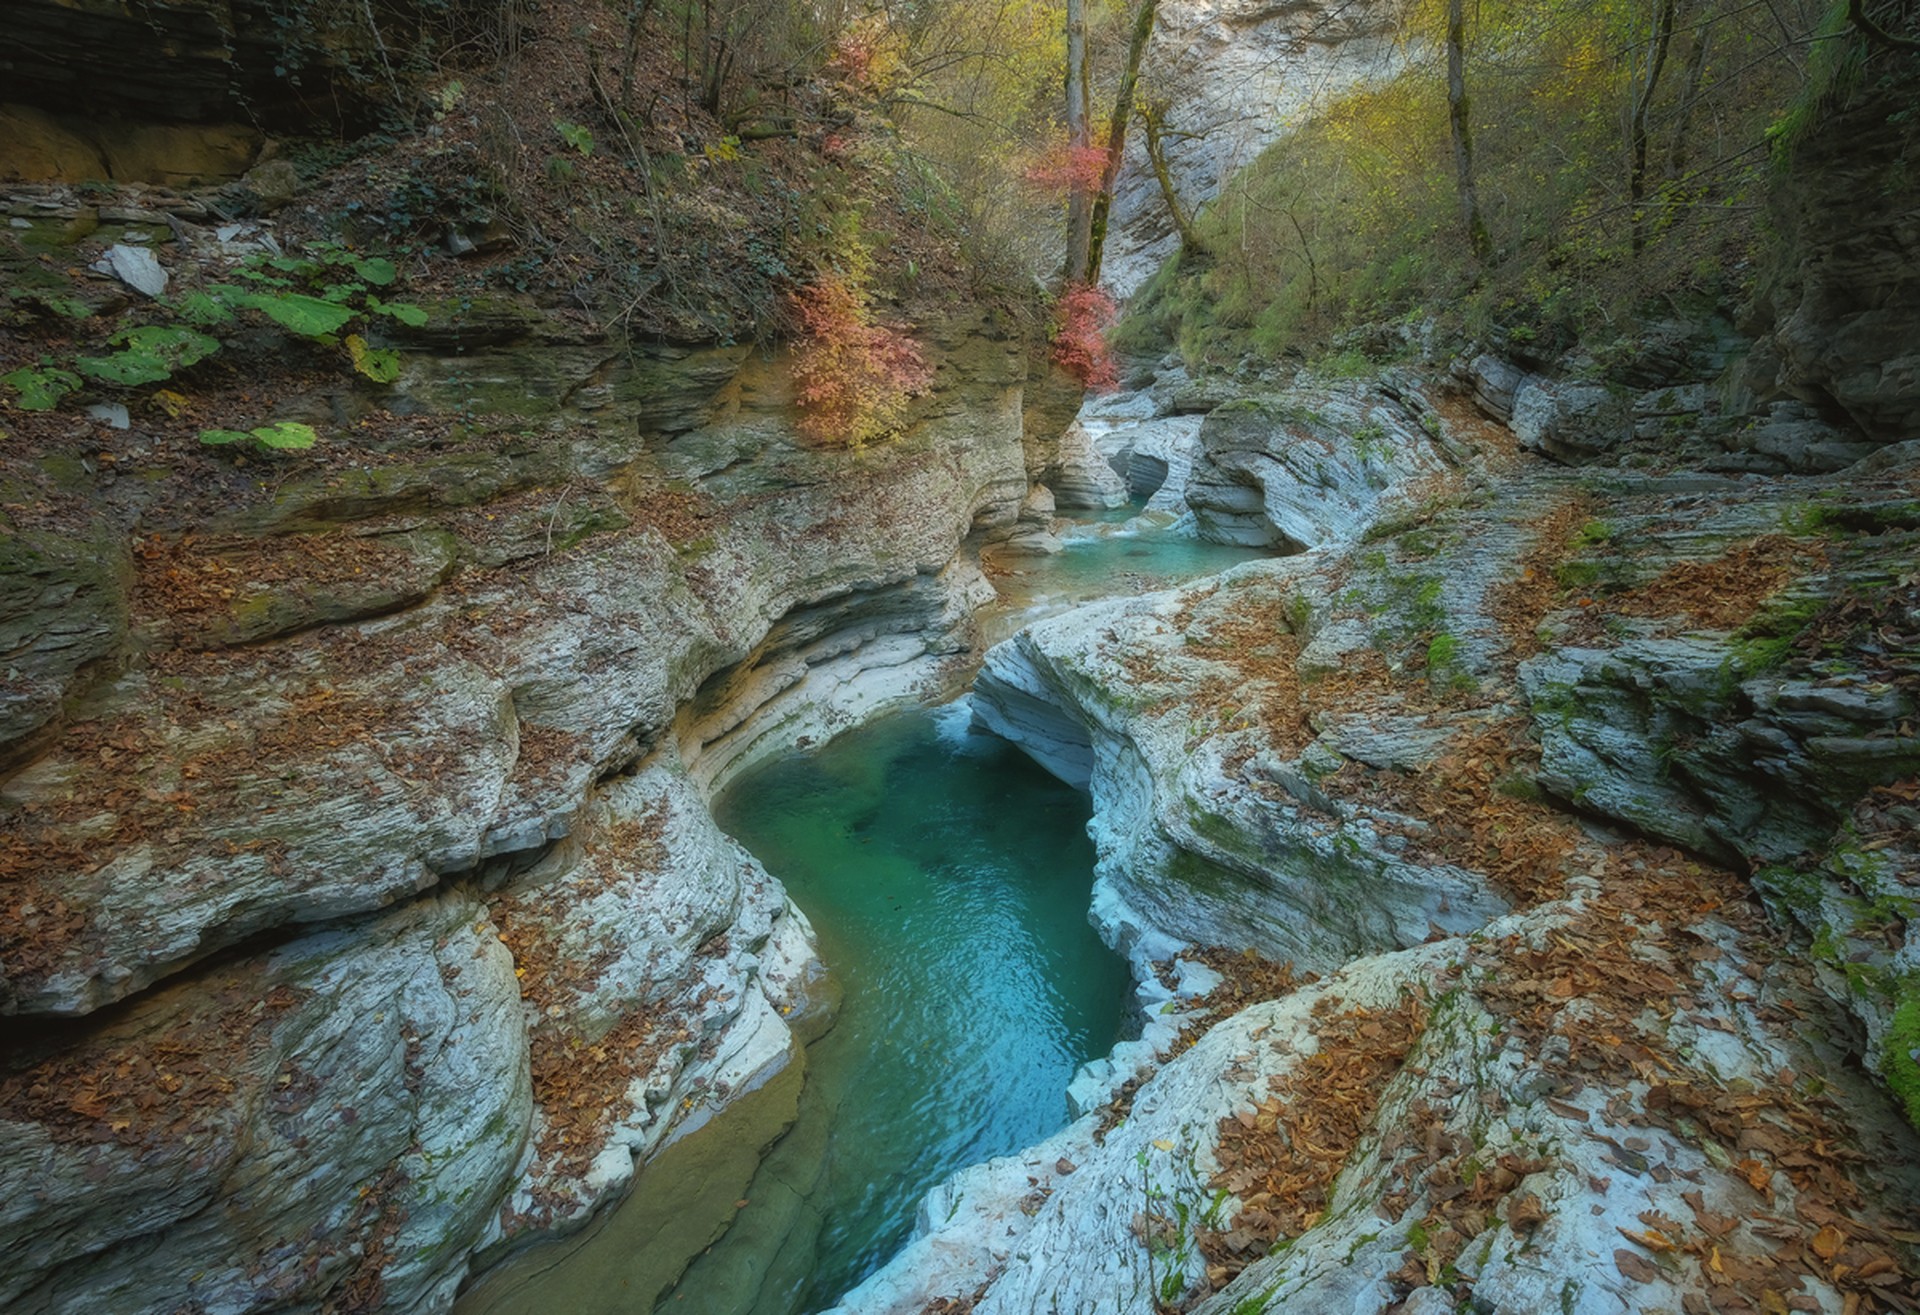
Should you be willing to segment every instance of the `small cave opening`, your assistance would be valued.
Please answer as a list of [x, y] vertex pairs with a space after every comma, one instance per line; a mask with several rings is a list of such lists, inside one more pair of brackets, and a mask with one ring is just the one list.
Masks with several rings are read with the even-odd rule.
[[1132, 499], [1143, 502], [1153, 497], [1165, 483], [1169, 473], [1168, 463], [1161, 458], [1135, 451], [1130, 456], [1125, 474]]

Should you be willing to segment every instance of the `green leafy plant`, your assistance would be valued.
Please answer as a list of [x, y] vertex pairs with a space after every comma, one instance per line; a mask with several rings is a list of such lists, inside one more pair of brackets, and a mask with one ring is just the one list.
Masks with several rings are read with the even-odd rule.
[[24, 367], [0, 376], [0, 383], [5, 383], [16, 392], [20, 409], [33, 411], [52, 410], [68, 395], [79, 390], [84, 382], [78, 374], [57, 366], [52, 357], [43, 357], [39, 366]]
[[305, 450], [315, 445], [318, 436], [312, 427], [298, 422], [279, 422], [244, 431], [217, 429], [203, 430], [199, 436], [202, 443], [211, 446], [250, 445], [262, 451]]
[[399, 352], [372, 346], [363, 332], [345, 332], [376, 317], [386, 317], [413, 328], [427, 324], [427, 312], [414, 304], [384, 300], [373, 290], [389, 288], [399, 277], [394, 263], [385, 257], [361, 255], [337, 243], [319, 243], [300, 254], [256, 255], [236, 270], [237, 282], [212, 284], [188, 293], [166, 306], [181, 322], [133, 325], [114, 334], [105, 345], [118, 350], [59, 361], [50, 357], [2, 376], [22, 410], [51, 410], [91, 381], [121, 388], [160, 383], [223, 349], [214, 332], [234, 324], [242, 312], [253, 312], [288, 332], [324, 347], [344, 349], [354, 371], [376, 383], [390, 383], [399, 375]]
[[100, 382], [128, 386], [165, 381], [175, 373], [217, 352], [220, 348], [219, 340], [192, 329], [167, 325], [140, 325], [117, 333], [108, 340], [109, 345], [118, 345], [120, 350], [106, 356], [82, 356], [74, 359], [74, 368], [81, 374]]
[[590, 157], [594, 149], [594, 140], [591, 131], [583, 125], [561, 120], [554, 120], [554, 126], [556, 131], [567, 144], [583, 156]]
[[377, 383], [390, 383], [398, 376], [400, 365], [399, 353], [392, 349], [378, 349], [371, 347], [360, 334], [351, 334], [346, 337], [344, 342], [355, 370], [362, 375]]

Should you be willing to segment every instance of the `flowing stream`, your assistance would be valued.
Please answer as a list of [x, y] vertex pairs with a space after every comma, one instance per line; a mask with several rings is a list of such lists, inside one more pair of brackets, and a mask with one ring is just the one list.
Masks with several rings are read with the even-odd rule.
[[[958, 1168], [1040, 1141], [1067, 1123], [1066, 1088], [1076, 1068], [1120, 1040], [1130, 985], [1124, 964], [1098, 941], [1087, 920], [1094, 855], [1084, 831], [1091, 805], [999, 739], [972, 730], [965, 703], [884, 717], [816, 749], [747, 772], [716, 801], [715, 818], [783, 882], [817, 929], [822, 956], [844, 996], [832, 1029], [806, 1047], [805, 1061], [730, 1107], [716, 1123], [669, 1146], [644, 1168], [631, 1198], [589, 1233], [462, 1304], [463, 1315], [563, 1309], [582, 1315], [800, 1315], [829, 1307], [905, 1242], [922, 1195]], [[1136, 593], [1214, 572], [1259, 554], [1178, 538], [1160, 521], [1078, 526], [1063, 553], [997, 563], [1002, 602], [983, 622], [991, 639], [1093, 597]]]

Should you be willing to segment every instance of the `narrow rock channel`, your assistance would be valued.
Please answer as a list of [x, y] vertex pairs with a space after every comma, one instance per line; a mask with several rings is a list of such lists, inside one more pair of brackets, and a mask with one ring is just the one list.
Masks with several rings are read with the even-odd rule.
[[[1007, 741], [975, 725], [970, 699], [931, 710], [891, 713], [815, 748], [768, 761], [735, 778], [715, 802], [714, 819], [781, 881], [815, 933], [835, 1004], [804, 1032], [821, 1031], [798, 1062], [668, 1145], [639, 1176], [632, 1195], [584, 1238], [536, 1249], [488, 1278], [460, 1303], [460, 1315], [514, 1315], [564, 1307], [582, 1315], [662, 1309], [694, 1315], [791, 1315], [823, 1309], [870, 1274], [904, 1242], [924, 1194], [952, 1172], [1043, 1140], [1078, 1113], [1067, 1092], [1077, 1070], [1139, 1027], [1126, 962], [1101, 943], [1087, 917], [1094, 863], [1084, 791], [1056, 780]], [[1133, 506], [1091, 522], [1068, 522], [1062, 551], [1002, 561], [999, 599], [981, 619], [990, 635], [1113, 593], [1163, 586], [1263, 555], [1204, 543]]]

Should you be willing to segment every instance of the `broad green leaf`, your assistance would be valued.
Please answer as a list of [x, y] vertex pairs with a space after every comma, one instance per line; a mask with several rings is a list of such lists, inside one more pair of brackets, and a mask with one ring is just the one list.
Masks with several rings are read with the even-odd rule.
[[195, 291], [181, 298], [178, 308], [181, 315], [191, 323], [205, 327], [216, 327], [230, 324], [234, 317], [227, 300], [220, 293], [237, 293], [238, 289], [226, 288], [216, 288], [211, 292]]
[[107, 357], [78, 357], [73, 364], [81, 374], [99, 381], [124, 386], [132, 386], [163, 381], [172, 377], [174, 366], [161, 357], [148, 352], [124, 350]]
[[377, 286], [384, 287], [393, 283], [397, 276], [397, 270], [391, 261], [381, 257], [366, 257], [354, 260], [352, 267], [357, 274], [368, 283]]
[[0, 377], [0, 381], [10, 386], [20, 397], [16, 404], [21, 410], [53, 410], [62, 399], [79, 388], [82, 382], [79, 376], [63, 369], [26, 367]]
[[77, 320], [90, 318], [93, 314], [93, 309], [88, 303], [76, 298], [60, 294], [29, 294], [28, 300], [36, 301], [47, 310], [63, 317]]
[[357, 372], [375, 382], [390, 383], [398, 376], [400, 365], [399, 352], [389, 349], [377, 349], [370, 347], [361, 335], [355, 334], [346, 336], [345, 343]]
[[221, 345], [218, 339], [191, 329], [165, 325], [140, 325], [117, 334], [109, 341], [131, 351], [151, 354], [181, 369], [220, 351]]
[[426, 311], [414, 304], [382, 302], [374, 298], [369, 298], [369, 307], [376, 312], [387, 315], [410, 327], [423, 327], [428, 323], [429, 317]]
[[283, 422], [256, 428], [251, 431], [253, 437], [265, 447], [278, 450], [289, 450], [311, 448], [317, 440], [317, 435], [311, 426], [296, 422]]
[[279, 422], [274, 424], [257, 427], [247, 432], [223, 429], [208, 429], [200, 432], [200, 442], [211, 445], [251, 444], [265, 450], [295, 450], [313, 447], [318, 435], [310, 426], [296, 422]]
[[315, 297], [296, 293], [265, 294], [251, 293], [244, 295], [242, 304], [259, 311], [275, 322], [295, 333], [311, 337], [336, 332], [354, 318], [354, 310]]

